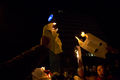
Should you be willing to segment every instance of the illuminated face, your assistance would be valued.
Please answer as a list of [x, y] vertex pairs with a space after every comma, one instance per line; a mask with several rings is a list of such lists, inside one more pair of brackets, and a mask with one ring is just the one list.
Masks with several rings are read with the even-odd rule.
[[103, 77], [104, 75], [104, 69], [102, 65], [99, 65], [97, 68], [97, 72], [100, 77]]
[[84, 76], [84, 72], [83, 69], [78, 68], [78, 71], [77, 72], [80, 77], [83, 77]]

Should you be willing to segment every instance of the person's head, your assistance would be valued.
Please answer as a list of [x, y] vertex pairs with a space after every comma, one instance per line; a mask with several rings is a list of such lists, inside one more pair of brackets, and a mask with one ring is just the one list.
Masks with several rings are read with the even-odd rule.
[[81, 77], [84, 77], [84, 72], [82, 68], [78, 68], [77, 70], [77, 74]]
[[98, 65], [97, 68], [97, 74], [101, 77], [105, 76], [104, 75], [104, 67], [102, 65]]

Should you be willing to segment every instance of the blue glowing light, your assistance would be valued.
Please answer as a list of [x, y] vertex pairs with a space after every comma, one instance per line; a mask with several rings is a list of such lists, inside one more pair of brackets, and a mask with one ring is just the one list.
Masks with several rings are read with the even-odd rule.
[[53, 17], [53, 14], [51, 14], [48, 19], [49, 23], [52, 19]]

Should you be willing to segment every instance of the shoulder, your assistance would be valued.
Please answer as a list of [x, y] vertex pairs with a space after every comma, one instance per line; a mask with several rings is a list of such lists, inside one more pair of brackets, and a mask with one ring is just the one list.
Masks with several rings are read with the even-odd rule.
[[74, 80], [83, 80], [83, 79], [76, 75], [72, 78], [74, 78]]

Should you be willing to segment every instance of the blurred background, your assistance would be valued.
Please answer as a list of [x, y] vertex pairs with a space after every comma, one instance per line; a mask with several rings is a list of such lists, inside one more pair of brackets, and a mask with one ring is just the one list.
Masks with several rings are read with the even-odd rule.
[[[67, 70], [71, 65], [74, 69], [74, 66], [72, 66], [77, 64], [78, 63], [74, 63], [75, 59], [74, 50], [74, 48], [77, 43], [76, 38], [75, 40], [75, 35], [79, 35], [81, 31], [83, 31], [91, 33], [97, 37], [104, 41], [110, 46], [115, 49], [120, 50], [120, 40], [119, 35], [120, 37], [120, 33], [119, 25], [120, 27], [119, 20], [120, 16], [119, 15], [119, 10], [120, 8], [118, 2], [114, 1], [97, 1], [93, 0], [87, 1], [88, 0], [76, 1], [54, 1], [28, 0], [21, 1], [15, 0], [17, 1], [10, 0], [12, 1], [5, 0], [0, 2], [0, 64], [1, 64], [12, 59], [12, 58], [20, 55], [24, 52], [37, 45], [40, 44], [40, 39], [42, 35], [42, 30], [44, 26], [44, 25], [48, 24], [48, 18], [51, 13], [53, 13], [55, 17], [56, 22], [59, 29], [58, 31], [60, 35], [61, 36], [59, 36], [62, 42], [63, 48], [63, 58], [64, 62], [63, 62], [65, 70]], [[24, 64], [26, 66], [28, 66], [35, 63], [31, 63], [33, 59], [33, 57], [31, 60], [31, 54], [29, 59], [29, 57], [25, 59], [18, 58], [21, 60], [19, 61], [16, 60], [16, 63], [12, 65], [10, 62], [10, 66], [15, 66], [10, 68], [7, 66], [11, 72], [8, 73], [12, 73], [12, 69], [14, 69], [14, 74], [16, 74], [16, 70], [18, 70], [17, 68], [22, 68], [19, 70], [24, 70], [20, 74], [20, 75], [26, 70], [26, 72], [30, 73], [31, 71], [25, 69], [29, 68], [27, 67], [24, 68]], [[87, 72], [87, 67], [89, 67], [89, 71], [91, 71], [94, 66], [96, 69], [97, 64], [100, 64], [104, 62], [103, 59], [95, 58], [90, 58], [90, 56], [86, 56], [86, 55], [90, 55], [89, 53], [82, 49], [82, 54], [87, 53], [87, 54], [83, 56], [83, 60], [84, 66]], [[112, 55], [107, 55], [108, 59], [104, 61], [109, 65], [113, 64], [112, 65], [111, 68], [113, 72], [119, 70], [114, 66], [119, 66], [119, 60], [120, 54], [115, 55], [111, 54]], [[20, 65], [19, 67], [19, 64], [16, 69], [15, 67], [18, 61]], [[8, 72], [7, 69], [6, 72]]]

